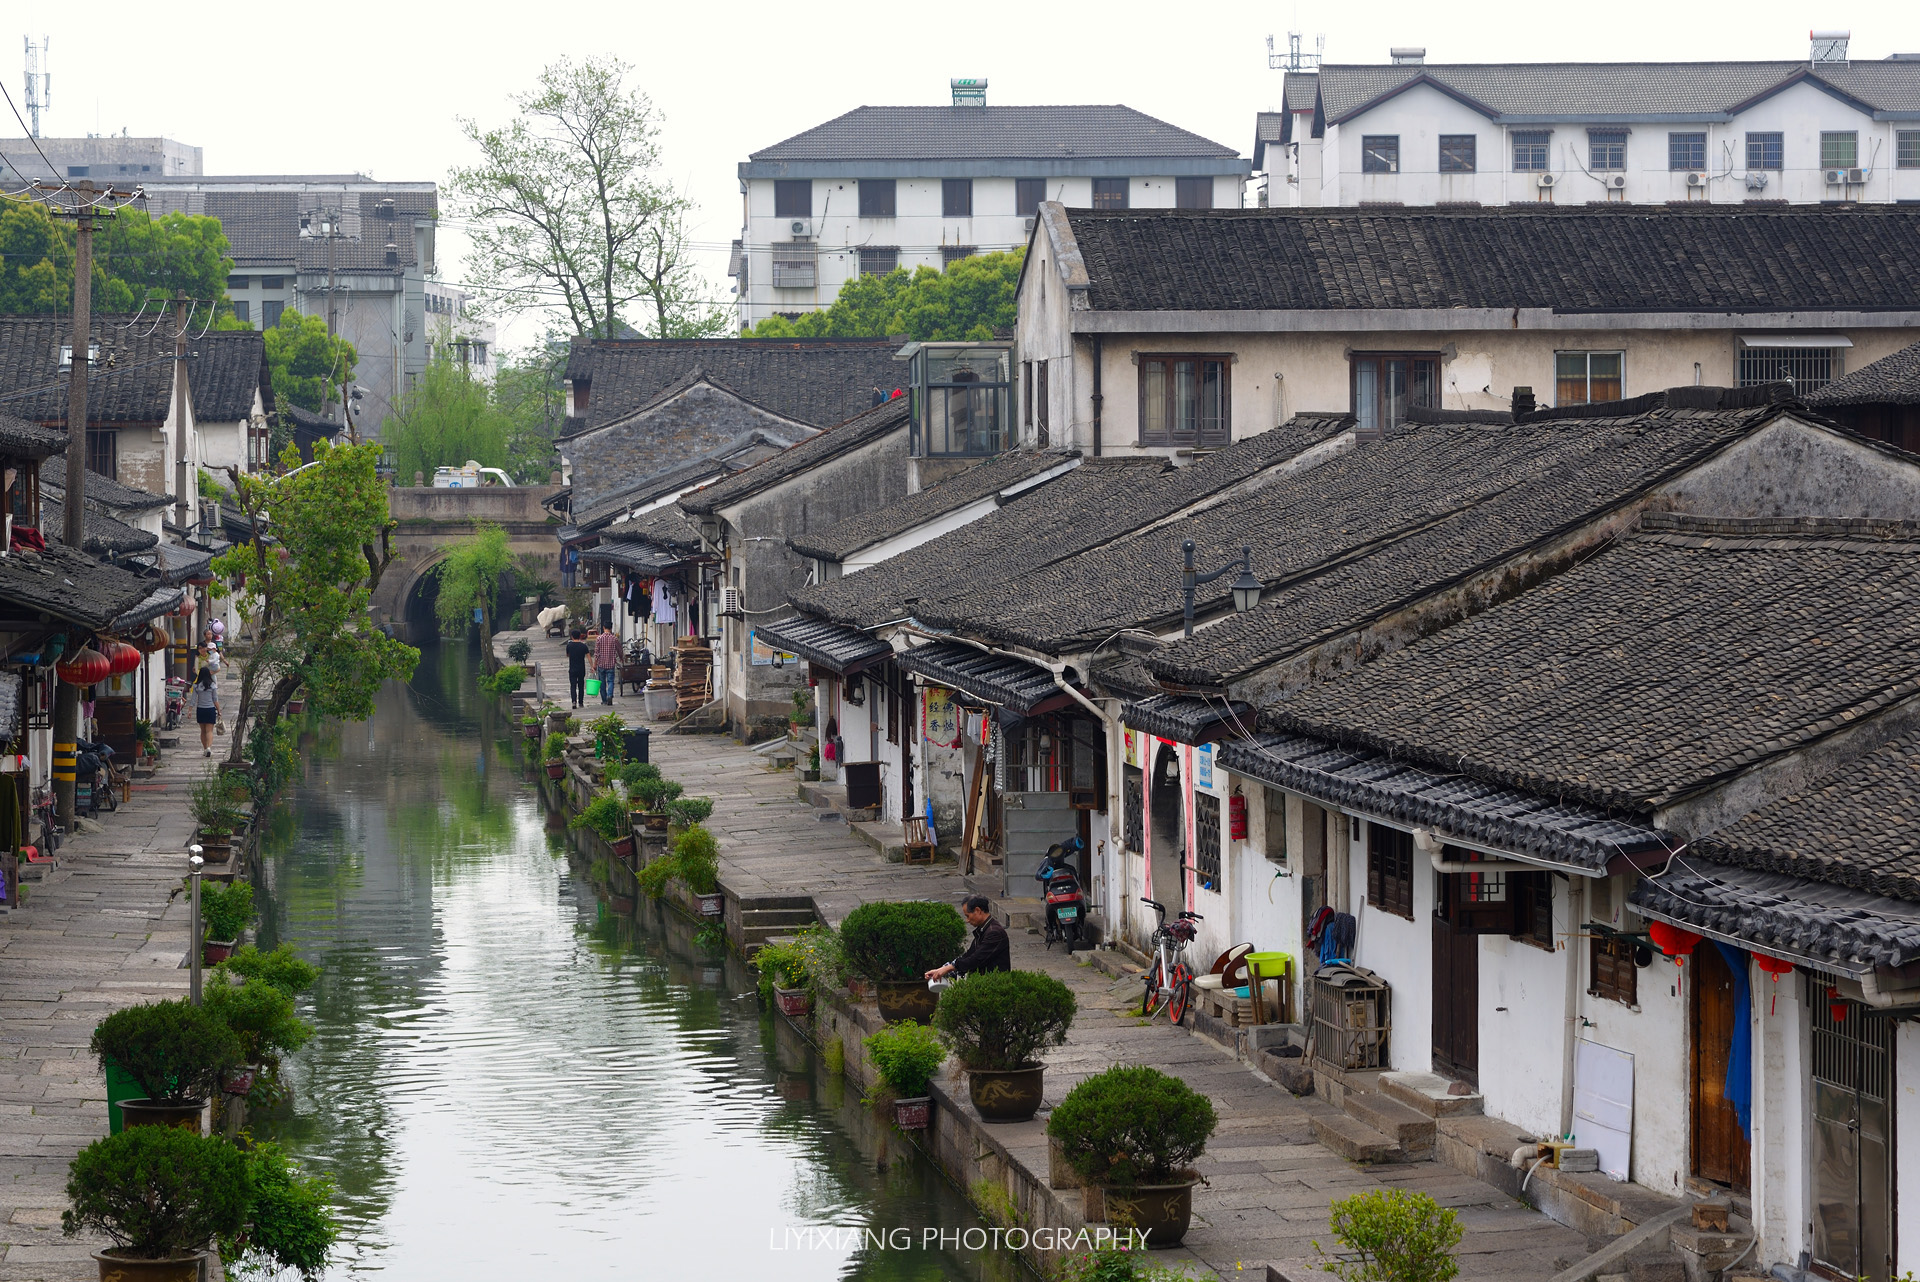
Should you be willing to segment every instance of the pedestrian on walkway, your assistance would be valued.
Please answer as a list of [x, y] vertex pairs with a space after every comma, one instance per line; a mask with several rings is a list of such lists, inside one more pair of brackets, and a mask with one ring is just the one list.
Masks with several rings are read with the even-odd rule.
[[569, 669], [569, 685], [572, 708], [584, 707], [584, 684], [586, 676], [586, 663], [591, 649], [585, 639], [585, 628], [575, 624], [565, 648]]
[[205, 758], [211, 758], [211, 748], [216, 725], [219, 719], [218, 696], [211, 667], [202, 665], [194, 687], [196, 715]]
[[610, 629], [602, 629], [594, 644], [594, 664], [600, 683], [600, 692], [603, 704], [607, 706], [613, 705], [620, 650], [618, 636]]
[[990, 971], [1010, 971], [1010, 940], [1004, 926], [990, 914], [990, 900], [983, 896], [973, 895], [963, 900], [962, 915], [973, 929], [973, 938], [966, 951], [952, 962], [925, 972], [925, 978], [931, 980]]

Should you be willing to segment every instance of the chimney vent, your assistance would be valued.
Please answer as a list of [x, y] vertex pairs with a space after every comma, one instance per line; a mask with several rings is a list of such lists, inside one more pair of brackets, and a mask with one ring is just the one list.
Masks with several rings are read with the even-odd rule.
[[385, 260], [388, 265], [397, 265], [398, 261], [398, 249], [396, 244], [392, 242], [388, 242], [385, 246]]
[[395, 214], [395, 202], [390, 198], [382, 198], [376, 205], [377, 215], [384, 218], [392, 218]]
[[1395, 47], [1390, 49], [1391, 60], [1394, 65], [1424, 65], [1426, 51], [1425, 47]]
[[951, 106], [986, 106], [986, 93], [989, 83], [987, 78], [950, 78]]
[[1813, 66], [1831, 65], [1846, 66], [1849, 60], [1848, 53], [1850, 30], [1815, 30], [1810, 32], [1810, 61]]
[[1517, 423], [1522, 422], [1536, 411], [1536, 405], [1533, 389], [1529, 386], [1516, 386], [1513, 390], [1511, 405], [1512, 419]]

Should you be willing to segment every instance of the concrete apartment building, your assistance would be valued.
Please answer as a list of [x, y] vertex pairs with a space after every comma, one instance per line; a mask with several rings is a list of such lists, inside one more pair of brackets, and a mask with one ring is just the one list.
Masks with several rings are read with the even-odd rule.
[[23, 182], [82, 178], [126, 187], [164, 177], [198, 176], [203, 172], [203, 148], [160, 137], [131, 137], [124, 134], [67, 138], [13, 138], [0, 142], [0, 185], [15, 186]]
[[1258, 116], [1253, 167], [1265, 175], [1263, 203], [1275, 206], [1322, 206], [1625, 202], [1635, 204], [1682, 202], [1894, 203], [1920, 200], [1920, 53], [1853, 62], [1847, 32], [1814, 32], [1804, 61], [1661, 63], [1428, 64], [1423, 49], [1396, 49], [1386, 65], [1329, 65], [1286, 72], [1283, 109]]
[[924, 264], [938, 269], [970, 254], [1011, 250], [1025, 245], [1042, 200], [1090, 208], [1239, 208], [1250, 165], [1233, 150], [1122, 105], [987, 106], [985, 81], [954, 81], [949, 106], [864, 106], [752, 154], [739, 168], [744, 228], [731, 262], [742, 329], [770, 316], [829, 307], [846, 280]]

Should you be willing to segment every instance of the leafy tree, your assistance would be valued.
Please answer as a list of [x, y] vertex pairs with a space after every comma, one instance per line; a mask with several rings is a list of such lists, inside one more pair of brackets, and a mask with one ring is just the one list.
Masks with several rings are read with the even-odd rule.
[[698, 299], [706, 289], [691, 260], [684, 225], [690, 202], [658, 175], [660, 115], [645, 94], [625, 86], [631, 65], [612, 57], [594, 56], [578, 62], [565, 57], [543, 69], [536, 90], [511, 96], [520, 114], [504, 128], [486, 129], [463, 117], [459, 125], [481, 154], [479, 163], [450, 173], [447, 196], [454, 215], [473, 224], [471, 263], [476, 279], [494, 282], [491, 305], [504, 309], [551, 305], [546, 296], [556, 289], [574, 333], [611, 338], [623, 331], [622, 313], [638, 305], [653, 312], [646, 329], [657, 337], [721, 331], [724, 315]]
[[433, 569], [440, 586], [435, 610], [443, 633], [460, 635], [478, 609], [480, 617], [481, 653], [490, 670], [494, 664], [491, 647], [495, 605], [501, 587], [513, 570], [513, 559], [504, 529], [489, 522], [478, 522], [472, 539], [455, 546]]
[[357, 352], [345, 339], [329, 338], [324, 317], [299, 314], [290, 308], [282, 312], [279, 323], [265, 332], [264, 341], [276, 399], [287, 400], [317, 414], [323, 411], [331, 391], [352, 377], [357, 361]]
[[[227, 239], [217, 218], [174, 213], [156, 219], [131, 207], [102, 222], [95, 240], [93, 295], [95, 309], [105, 312], [135, 311], [148, 300], [169, 299], [177, 292], [202, 301], [215, 300], [219, 318], [231, 318], [231, 307], [225, 296], [225, 279], [232, 266]], [[72, 302], [75, 231], [70, 221], [53, 218], [43, 204], [19, 198], [0, 197], [0, 314], [40, 314], [69, 310]]]
[[791, 319], [775, 316], [762, 321], [751, 329], [752, 337], [881, 337], [904, 334], [917, 341], [981, 341], [1012, 327], [1015, 319], [1015, 293], [1025, 249], [1010, 252], [971, 256], [954, 262], [943, 272], [923, 265], [910, 274], [904, 269], [846, 281], [832, 306]]
[[436, 468], [475, 460], [488, 467], [502, 467], [508, 460], [509, 421], [494, 402], [485, 383], [473, 378], [466, 367], [445, 356], [430, 362], [398, 404], [398, 414], [385, 420], [380, 433], [396, 477], [404, 484], [418, 472], [430, 480]]
[[546, 344], [500, 360], [491, 390], [493, 401], [507, 421], [507, 471], [522, 484], [545, 484], [557, 465], [554, 440], [564, 412], [565, 397], [562, 378], [570, 350], [564, 340], [549, 340]]
[[385, 489], [374, 470], [382, 448], [375, 444], [334, 447], [320, 441], [312, 464], [302, 467], [294, 450], [282, 454], [280, 476], [227, 470], [237, 503], [253, 527], [253, 535], [214, 559], [215, 595], [235, 595], [242, 614], [254, 619], [255, 645], [241, 663], [241, 693], [232, 734], [232, 760], [239, 761], [248, 741], [247, 726], [251, 718], [275, 726], [285, 702], [303, 687], [314, 711], [345, 720], [363, 720], [372, 714], [375, 694], [386, 679], [410, 676], [419, 652], [376, 629], [367, 612], [372, 593], [391, 560], [391, 522]]

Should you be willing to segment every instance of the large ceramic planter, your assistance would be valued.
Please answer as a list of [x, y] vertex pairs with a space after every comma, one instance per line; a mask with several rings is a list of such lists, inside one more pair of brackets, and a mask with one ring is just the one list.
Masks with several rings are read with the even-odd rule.
[[92, 1258], [97, 1262], [100, 1282], [199, 1282], [203, 1253], [197, 1252], [158, 1260], [130, 1258], [121, 1253], [125, 1248], [111, 1248], [92, 1253]]
[[546, 763], [546, 771], [550, 779], [559, 780], [565, 777], [566, 767], [564, 760], [555, 759]]
[[210, 834], [197, 829], [193, 837], [193, 844], [198, 844], [202, 849], [202, 859], [208, 863], [225, 863], [230, 859], [232, 835], [227, 833], [219, 834]]
[[1115, 1226], [1145, 1231], [1148, 1248], [1170, 1247], [1180, 1243], [1190, 1226], [1193, 1180], [1176, 1184], [1135, 1186], [1126, 1188], [1108, 1186], [1102, 1190], [1107, 1221]]
[[231, 940], [224, 941], [204, 940], [203, 945], [203, 965], [211, 966], [224, 962], [231, 957], [237, 941]]
[[925, 1130], [930, 1122], [931, 1096], [924, 1096], [905, 1099], [896, 1099], [893, 1103], [895, 1125], [904, 1130]]
[[670, 816], [664, 811], [650, 811], [642, 813], [645, 831], [656, 833], [665, 833], [669, 828]]
[[809, 1016], [812, 1008], [812, 991], [806, 988], [784, 989], [776, 987], [774, 991], [777, 1004], [782, 1014], [794, 1019], [801, 1019]]
[[546, 733], [565, 733], [566, 729], [567, 714], [563, 711], [548, 714], [546, 721]]
[[968, 1070], [970, 1098], [981, 1119], [992, 1122], [1023, 1122], [1032, 1119], [1042, 1102], [1044, 1066], [1036, 1064], [1013, 1070]]
[[609, 844], [614, 856], [623, 860], [629, 860], [633, 857], [635, 850], [635, 837], [630, 833], [610, 840]]
[[170, 1126], [200, 1134], [200, 1120], [204, 1105], [204, 1101], [190, 1101], [183, 1103], [156, 1101], [148, 1099], [132, 1099], [119, 1102], [124, 1127], [147, 1126]]
[[537, 721], [529, 723], [523, 725], [525, 739], [530, 742], [538, 742], [541, 736], [541, 724]]
[[929, 989], [924, 979], [903, 981], [880, 981], [876, 984], [878, 1008], [882, 1020], [889, 1023], [904, 1019], [910, 1019], [923, 1025], [930, 1023], [938, 1001], [938, 994]]

